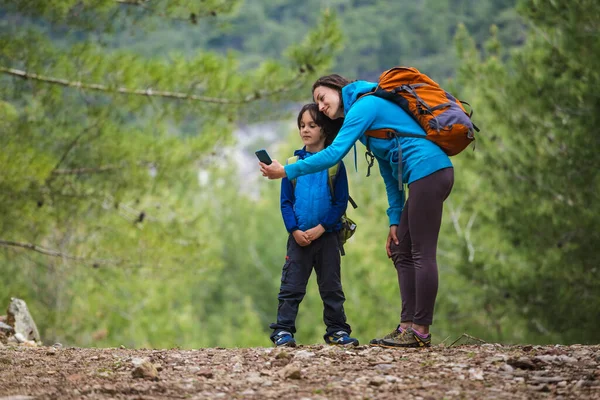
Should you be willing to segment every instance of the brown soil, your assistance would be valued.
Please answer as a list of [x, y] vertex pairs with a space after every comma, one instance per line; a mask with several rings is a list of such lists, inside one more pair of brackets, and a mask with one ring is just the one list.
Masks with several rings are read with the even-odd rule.
[[600, 399], [600, 346], [505, 346], [486, 344], [477, 346], [435, 347], [428, 349], [391, 349], [363, 346], [348, 349], [330, 346], [303, 346], [293, 349], [257, 348], [235, 349], [210, 348], [195, 350], [149, 350], [35, 347], [0, 347], [0, 398], [27, 399], [166, 399], [213, 399], [217, 398], [278, 399], [391, 399], [399, 398], [432, 399], [536, 399], [540, 398], [583, 399]]

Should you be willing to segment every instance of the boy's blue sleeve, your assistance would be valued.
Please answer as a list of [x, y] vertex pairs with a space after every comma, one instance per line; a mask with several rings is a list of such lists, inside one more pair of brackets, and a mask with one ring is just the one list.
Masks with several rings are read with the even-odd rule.
[[398, 179], [394, 177], [392, 167], [388, 161], [380, 158], [376, 156], [379, 166], [380, 173], [385, 183], [389, 208], [387, 209], [387, 213], [389, 221], [389, 225], [399, 225], [400, 219], [404, 204], [404, 191], [400, 191]]
[[291, 182], [288, 178], [283, 178], [281, 182], [280, 207], [285, 226], [288, 232], [291, 233], [294, 231], [299, 229], [294, 211], [294, 207], [295, 199], [294, 190], [293, 186]]
[[294, 179], [301, 175], [305, 175], [321, 171], [330, 167], [341, 161], [355, 143], [373, 123], [377, 112], [370, 106], [368, 102], [359, 101], [353, 106], [345, 117], [343, 125], [333, 142], [326, 148], [314, 155], [303, 160], [284, 166], [286, 176], [290, 179]]
[[330, 230], [337, 224], [344, 213], [346, 211], [349, 197], [348, 182], [345, 166], [343, 162], [340, 162], [336, 178], [334, 180], [334, 196], [331, 207], [328, 213], [320, 223], [326, 230]]

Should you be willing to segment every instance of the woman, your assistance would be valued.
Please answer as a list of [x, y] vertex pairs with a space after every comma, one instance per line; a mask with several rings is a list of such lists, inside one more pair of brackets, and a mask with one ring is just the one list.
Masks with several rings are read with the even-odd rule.
[[[389, 232], [386, 244], [387, 255], [392, 259], [397, 270], [402, 302], [400, 324], [389, 334], [379, 339], [372, 339], [370, 344], [388, 347], [428, 347], [432, 344], [429, 328], [433, 321], [434, 306], [438, 287], [438, 275], [436, 255], [438, 237], [441, 224], [443, 203], [451, 191], [454, 179], [453, 168], [449, 158], [437, 145], [426, 139], [424, 130], [400, 107], [389, 101], [372, 95], [361, 96], [375, 89], [376, 83], [364, 81], [350, 82], [342, 76], [335, 74], [319, 78], [313, 86], [312, 94], [321, 111], [331, 119], [345, 118], [342, 127], [332, 144], [312, 157], [284, 167], [275, 160], [269, 166], [260, 162], [261, 172], [271, 180], [286, 177], [290, 179], [326, 169], [338, 162], [345, 156], [358, 139], [374, 154], [385, 183], [389, 206], [387, 213], [389, 220]], [[404, 137], [382, 138], [368, 136], [369, 132], [382, 129], [392, 130], [401, 134], [420, 135], [424, 137]], [[403, 184], [409, 184], [410, 198], [404, 203]]]

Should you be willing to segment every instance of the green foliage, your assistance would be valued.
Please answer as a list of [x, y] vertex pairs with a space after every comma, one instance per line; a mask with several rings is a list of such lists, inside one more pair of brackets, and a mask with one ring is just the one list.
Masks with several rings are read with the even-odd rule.
[[[568, 342], [593, 342], [598, 327], [600, 299], [595, 289], [599, 283], [595, 273], [600, 261], [597, 250], [600, 182], [597, 172], [598, 137], [594, 134], [598, 121], [598, 89], [600, 80], [596, 67], [600, 50], [596, 36], [600, 6], [590, 1], [523, 1], [519, 8], [532, 24], [532, 33], [523, 47], [514, 53], [509, 62], [503, 64], [498, 57], [497, 43], [491, 43], [479, 62], [476, 51], [462, 40], [461, 47], [464, 59], [462, 72], [463, 82], [474, 107], [481, 113], [478, 120], [485, 129], [479, 140], [476, 155], [467, 159], [463, 170], [476, 170], [480, 183], [471, 190], [474, 201], [468, 209], [475, 214], [484, 203], [488, 218], [473, 226], [473, 242], [487, 247], [493, 242], [497, 248], [496, 260], [480, 255], [479, 263], [493, 270], [484, 276], [486, 282], [499, 288], [514, 301], [513, 312], [526, 318], [528, 337], [537, 335], [545, 341], [551, 338]], [[498, 227], [493, 241], [487, 240], [490, 223]], [[464, 172], [458, 180], [467, 180], [468, 172]]]
[[383, 0], [364, 1], [344, 0], [309, 0], [301, 2], [286, 0], [253, 0], [244, 2], [222, 18], [206, 20], [196, 26], [181, 24], [167, 26], [158, 31], [142, 35], [128, 32], [104, 39], [144, 54], [153, 54], [167, 52], [174, 47], [182, 49], [188, 54], [193, 54], [193, 49], [200, 47], [222, 52], [226, 49], [235, 49], [243, 54], [243, 65], [253, 66], [266, 56], [277, 57], [304, 35], [308, 26], [317, 24], [323, 12], [335, 13], [339, 19], [340, 30], [337, 34], [344, 38], [345, 47], [343, 52], [335, 54], [336, 60], [331, 70], [354, 79], [376, 79], [380, 72], [396, 65], [415, 65], [439, 81], [453, 76], [458, 63], [453, 46], [453, 37], [458, 25], [462, 23], [468, 28], [478, 44], [482, 44], [489, 36], [489, 26], [494, 23], [501, 28], [500, 41], [508, 47], [522, 44], [525, 34], [523, 24], [513, 8], [517, 0], [426, 0], [417, 2], [406, 0], [387, 1]]
[[[258, 327], [253, 309], [255, 300], [246, 294], [233, 304], [226, 295], [236, 289], [230, 285], [222, 294], [213, 291], [222, 270], [228, 268], [228, 230], [221, 232], [213, 228], [221, 225], [228, 209], [211, 197], [218, 189], [198, 185], [198, 170], [221, 161], [209, 155], [234, 143], [231, 133], [236, 125], [281, 115], [280, 102], [296, 100], [317, 76], [329, 67], [340, 40], [334, 15], [324, 14], [321, 26], [307, 33], [305, 40], [289, 48], [284, 59], [263, 59], [252, 68], [241, 67], [236, 53], [216, 54], [197, 47], [192, 57], [174, 49], [166, 53], [144, 55], [111, 44], [109, 22], [120, 21], [119, 34], [156, 29], [158, 17], [194, 26], [194, 21], [176, 19], [181, 15], [205, 12], [233, 9], [235, 2], [175, 1], [164, 2], [122, 1], [84, 2], [58, 1], [46, 2], [30, 1], [17, 4], [3, 1], [0, 22], [0, 120], [1, 174], [0, 179], [0, 271], [9, 283], [0, 295], [0, 304], [7, 304], [11, 296], [25, 298], [47, 340], [88, 345], [119, 345], [143, 347], [238, 345], [234, 335], [224, 344], [219, 336], [243, 325]], [[237, 181], [226, 176], [229, 189], [220, 194], [222, 200], [236, 191]]]
[[[0, 3], [0, 203], [0, 273], [5, 283], [0, 305], [14, 295], [27, 300], [46, 343], [57, 341], [80, 346], [182, 347], [270, 345], [268, 324], [274, 321], [287, 236], [279, 211], [279, 182], [260, 178], [252, 152], [266, 146], [273, 157], [284, 161], [299, 145], [296, 126], [288, 123], [289, 109], [295, 117], [299, 101], [310, 101], [309, 88], [316, 77], [333, 70], [351, 77], [372, 78], [393, 64], [412, 64], [439, 80], [458, 75], [443, 86], [474, 106], [476, 124], [482, 128], [475, 147], [454, 158], [456, 181], [445, 207], [438, 252], [440, 283], [433, 329], [436, 341], [452, 341], [464, 332], [491, 342], [592, 342], [598, 327], [598, 230], [597, 136], [599, 87], [597, 25], [600, 9], [592, 0], [522, 1], [516, 11], [514, 0], [397, 2], [332, 0], [324, 2], [256, 1], [29, 1]], [[352, 151], [345, 159], [350, 181], [350, 191], [360, 208], [347, 211], [360, 228], [347, 244], [342, 270], [348, 320], [362, 343], [396, 326], [401, 306], [395, 269], [385, 253], [387, 199], [376, 167], [368, 179], [360, 145], [356, 173]], [[316, 281], [313, 277], [300, 309], [297, 338], [302, 343], [320, 343], [325, 329]], [[250, 125], [261, 133], [231, 132]]]

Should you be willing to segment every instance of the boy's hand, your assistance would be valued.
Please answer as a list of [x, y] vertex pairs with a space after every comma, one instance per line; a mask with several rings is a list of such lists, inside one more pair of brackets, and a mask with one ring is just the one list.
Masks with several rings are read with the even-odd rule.
[[294, 238], [298, 244], [299, 245], [303, 247], [308, 246], [311, 242], [311, 241], [308, 237], [307, 233], [303, 231], [299, 230], [295, 230], [292, 234]]
[[310, 241], [314, 241], [320, 237], [325, 231], [325, 229], [320, 223], [319, 225], [306, 231], [306, 233]]

